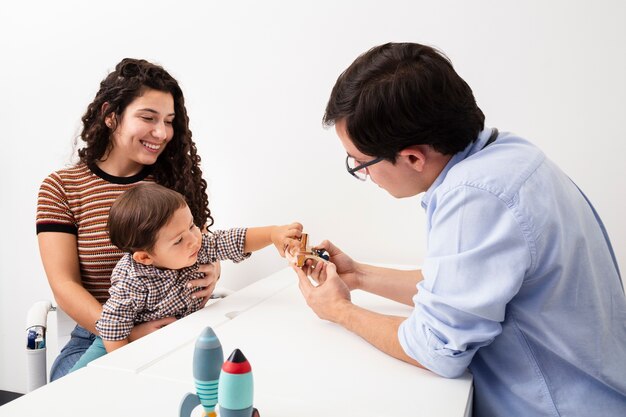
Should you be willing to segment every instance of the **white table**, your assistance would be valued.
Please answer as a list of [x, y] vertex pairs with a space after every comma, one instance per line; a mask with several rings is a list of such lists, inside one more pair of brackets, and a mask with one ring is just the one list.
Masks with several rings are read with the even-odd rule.
[[[188, 343], [193, 343], [202, 330], [208, 325], [215, 329], [238, 315], [246, 312], [293, 283], [296, 278], [292, 271], [285, 269], [279, 273], [271, 275], [248, 286], [223, 299], [217, 300], [211, 300], [205, 308], [193, 314], [175, 322], [160, 330], [148, 336], [138, 340], [89, 364], [88, 367], [94, 367], [119, 370], [136, 373], [167, 355], [181, 346]], [[291, 276], [286, 272], [291, 272]]]
[[[469, 373], [458, 379], [446, 379], [387, 356], [360, 338], [337, 325], [319, 319], [306, 305], [299, 291], [295, 274], [289, 269], [284, 269], [159, 331], [94, 362], [84, 369], [22, 397], [0, 408], [0, 416], [19, 415], [79, 416], [88, 411], [89, 416], [134, 415], [176, 415], [179, 402], [186, 392], [193, 391], [192, 362], [194, 341], [204, 327], [211, 324], [222, 344], [226, 358], [234, 348], [240, 348], [251, 363], [255, 384], [255, 405], [263, 416], [307, 417], [320, 416], [465, 416], [471, 408], [472, 379]], [[411, 311], [409, 307], [356, 290], [352, 296], [354, 302], [367, 308], [387, 314], [406, 315]]]
[[125, 373], [115, 370], [86, 367], [44, 386], [0, 407], [0, 417], [39, 417], [44, 416], [95, 417], [168, 416], [177, 417], [176, 411], [180, 399], [176, 398], [179, 392], [193, 391], [193, 383], [187, 384], [160, 380], [135, 374]]

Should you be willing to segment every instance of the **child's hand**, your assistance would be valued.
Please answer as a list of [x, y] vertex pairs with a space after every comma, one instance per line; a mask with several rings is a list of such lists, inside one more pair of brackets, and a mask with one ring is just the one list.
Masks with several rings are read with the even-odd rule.
[[270, 237], [272, 242], [278, 251], [281, 257], [285, 257], [285, 250], [290, 252], [295, 248], [299, 248], [301, 242], [297, 239], [302, 235], [303, 226], [297, 222], [292, 223], [292, 224], [280, 226], [275, 226], [271, 232]]

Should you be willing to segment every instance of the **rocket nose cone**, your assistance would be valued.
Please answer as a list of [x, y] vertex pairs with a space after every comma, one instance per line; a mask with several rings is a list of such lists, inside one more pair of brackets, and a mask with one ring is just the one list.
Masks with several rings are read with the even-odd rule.
[[205, 327], [201, 333], [200, 337], [210, 338], [211, 337], [216, 337], [216, 335], [212, 327], [208, 326], [206, 327]]
[[221, 344], [215, 333], [211, 327], [207, 326], [202, 332], [196, 341], [196, 347], [201, 347], [207, 349], [221, 347]]
[[251, 372], [251, 366], [247, 359], [244, 355], [239, 349], [235, 349], [224, 363], [222, 367], [222, 371], [232, 374], [243, 374]]
[[235, 363], [242, 363], [247, 361], [247, 360], [243, 353], [237, 348], [231, 353], [231, 354], [228, 359], [228, 361]]

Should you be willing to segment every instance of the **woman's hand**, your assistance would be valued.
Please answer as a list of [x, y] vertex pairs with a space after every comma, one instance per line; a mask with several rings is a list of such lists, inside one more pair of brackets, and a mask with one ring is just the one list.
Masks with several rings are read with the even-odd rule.
[[299, 248], [300, 244], [299, 238], [301, 237], [303, 228], [302, 224], [295, 222], [288, 225], [276, 226], [271, 230], [270, 237], [272, 242], [278, 251], [281, 257], [285, 257], [285, 250], [290, 252], [294, 249]]
[[198, 272], [203, 273], [204, 277], [202, 278], [191, 280], [187, 284], [189, 288], [200, 288], [192, 293], [192, 297], [202, 299], [201, 306], [200, 308], [204, 307], [208, 301], [214, 290], [221, 273], [221, 266], [219, 260], [211, 264], [203, 264], [199, 265]]

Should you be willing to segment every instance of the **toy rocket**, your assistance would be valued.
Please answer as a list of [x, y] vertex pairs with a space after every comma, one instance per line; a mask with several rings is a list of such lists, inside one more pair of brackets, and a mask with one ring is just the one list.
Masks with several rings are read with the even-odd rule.
[[250, 417], [259, 413], [253, 407], [253, 378], [250, 364], [239, 349], [235, 349], [224, 364], [219, 379], [218, 397], [219, 401], [219, 417]]
[[202, 332], [196, 341], [195, 346], [193, 360], [193, 375], [197, 394], [188, 393], [181, 402], [180, 407], [180, 417], [190, 417], [192, 410], [201, 403], [204, 409], [203, 417], [216, 417], [215, 411], [218, 395], [218, 384], [220, 377], [220, 371], [223, 361], [223, 352], [221, 344], [219, 340], [211, 327], [206, 327]]

